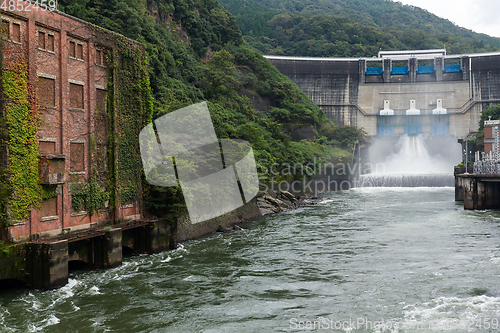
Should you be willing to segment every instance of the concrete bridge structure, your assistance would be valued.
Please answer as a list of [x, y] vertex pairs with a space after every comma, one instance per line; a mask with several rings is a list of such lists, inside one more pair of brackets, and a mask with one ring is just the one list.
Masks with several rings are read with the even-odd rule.
[[266, 56], [279, 71], [287, 76], [320, 107], [335, 124], [356, 126], [365, 130], [369, 137], [384, 137], [399, 136], [403, 134], [428, 134], [434, 136], [451, 136], [462, 138], [477, 130], [481, 112], [487, 106], [500, 103], [500, 53], [446, 55], [446, 50], [423, 50], [419, 51], [396, 51], [380, 52], [377, 58], [316, 58], [273, 56]]

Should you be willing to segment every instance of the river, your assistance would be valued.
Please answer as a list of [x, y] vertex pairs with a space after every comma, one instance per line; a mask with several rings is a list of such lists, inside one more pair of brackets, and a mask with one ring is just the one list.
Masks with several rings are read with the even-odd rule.
[[126, 258], [122, 266], [115, 269], [71, 272], [68, 286], [52, 291], [18, 290], [0, 293], [0, 332], [303, 332], [312, 331], [355, 332], [496, 332], [500, 326], [500, 211], [464, 211], [461, 203], [455, 203], [453, 188], [443, 188], [365, 188], [323, 194], [316, 204], [291, 211], [265, 216], [242, 225], [244, 230], [222, 234], [218, 233], [181, 244], [175, 251]]

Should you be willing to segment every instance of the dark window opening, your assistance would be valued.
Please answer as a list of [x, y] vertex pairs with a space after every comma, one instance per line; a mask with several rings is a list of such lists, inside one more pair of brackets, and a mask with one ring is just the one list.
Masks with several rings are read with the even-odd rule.
[[46, 200], [41, 203], [40, 208], [41, 216], [44, 217], [57, 216], [57, 197], [53, 197], [51, 198]]
[[10, 22], [5, 20], [2, 20], [2, 24], [1, 29], [2, 37], [5, 39], [10, 39]]
[[84, 143], [70, 143], [70, 172], [81, 172], [85, 171], [84, 164]]
[[42, 152], [55, 153], [56, 147], [56, 143], [54, 142], [39, 141], [39, 151]]
[[102, 52], [100, 50], [96, 50], [96, 59], [95, 63], [98, 65], [102, 65]]
[[84, 89], [83, 85], [81, 85], [70, 83], [70, 107], [73, 108], [84, 109], [84, 104], [83, 99], [84, 93]]
[[107, 92], [106, 90], [98, 89], [96, 91], [96, 113], [105, 113], [106, 111], [106, 104]]
[[45, 105], [51, 106], [55, 106], [55, 80], [47, 78], [41, 77], [40, 76], [38, 80], [39, 100], [40, 104]]
[[83, 45], [79, 44], [77, 44], [76, 47], [76, 58], [79, 59], [83, 59]]
[[73, 59], [76, 55], [76, 46], [75, 42], [70, 42], [69, 45], [69, 53], [70, 57], [73, 57]]
[[21, 29], [20, 24], [14, 23], [13, 26], [13, 41], [17, 42], [21, 42]]
[[54, 35], [48, 35], [47, 38], [47, 50], [50, 51], [54, 52], [55, 47], [54, 46]]
[[43, 49], [45, 49], [45, 33], [40, 31], [38, 33], [38, 48]]

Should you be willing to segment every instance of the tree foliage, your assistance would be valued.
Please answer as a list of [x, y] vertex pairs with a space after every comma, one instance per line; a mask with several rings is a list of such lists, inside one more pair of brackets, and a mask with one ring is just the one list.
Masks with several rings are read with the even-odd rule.
[[[255, 156], [259, 163], [259, 171], [263, 171], [274, 163], [307, 163], [346, 158], [349, 154], [340, 148], [333, 147], [326, 141], [308, 141], [292, 142], [291, 137], [284, 129], [292, 125], [311, 126], [318, 130], [323, 126], [335, 127], [321, 109], [316, 105], [291, 81], [258, 52], [247, 45], [233, 16], [213, 0], [59, 0], [60, 9], [80, 18], [123, 34], [145, 44], [150, 67], [150, 81], [153, 98], [153, 119], [188, 105], [207, 100], [215, 130], [219, 138], [231, 138], [248, 140], [252, 145]], [[180, 188], [166, 188], [150, 186], [145, 189], [149, 211], [156, 215], [176, 216], [184, 206]], [[279, 180], [290, 179], [291, 175], [278, 175]], [[251, 99], [258, 102], [259, 106], [254, 105]]]
[[448, 53], [455, 54], [497, 51], [500, 47], [500, 39], [477, 33], [461, 28], [422, 9], [384, 0], [322, 0], [318, 1], [300, 0], [223, 0], [219, 2], [234, 15], [241, 27], [245, 39], [254, 47], [266, 54], [298, 56], [334, 57], [369, 57], [376, 56], [379, 50], [429, 49], [436, 48], [446, 48]]

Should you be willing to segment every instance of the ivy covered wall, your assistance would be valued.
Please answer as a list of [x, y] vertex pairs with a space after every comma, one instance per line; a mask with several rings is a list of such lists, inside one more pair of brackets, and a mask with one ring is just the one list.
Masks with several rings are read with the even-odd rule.
[[39, 155], [36, 135], [40, 121], [38, 113], [36, 90], [34, 84], [29, 81], [29, 71], [28, 67], [27, 54], [16, 52], [8, 45], [2, 42], [2, 65], [1, 80], [3, 93], [2, 98], [0, 118], [0, 155], [1, 159], [0, 166], [0, 226], [7, 226], [15, 221], [28, 219], [32, 208], [39, 207], [39, 202], [42, 198], [42, 192], [39, 168]]
[[[27, 23], [18, 24], [14, 15], [9, 26], [21, 25], [21, 32], [14, 42], [6, 29], [1, 45], [0, 108], [0, 238], [21, 241], [32, 235], [58, 234], [65, 229], [96, 222], [116, 221], [125, 217], [135, 218], [144, 212], [142, 166], [138, 136], [143, 127], [152, 120], [153, 106], [149, 76], [149, 66], [144, 45], [120, 35], [61, 13], [27, 16]], [[57, 39], [50, 52], [40, 47], [39, 41], [47, 35], [47, 31], [61, 34], [63, 38]], [[49, 104], [38, 101], [36, 90], [44, 88], [44, 97], [54, 94]], [[76, 42], [85, 52], [73, 56], [70, 50]], [[82, 90], [75, 96], [75, 86]], [[75, 107], [75, 98], [80, 106]]]

